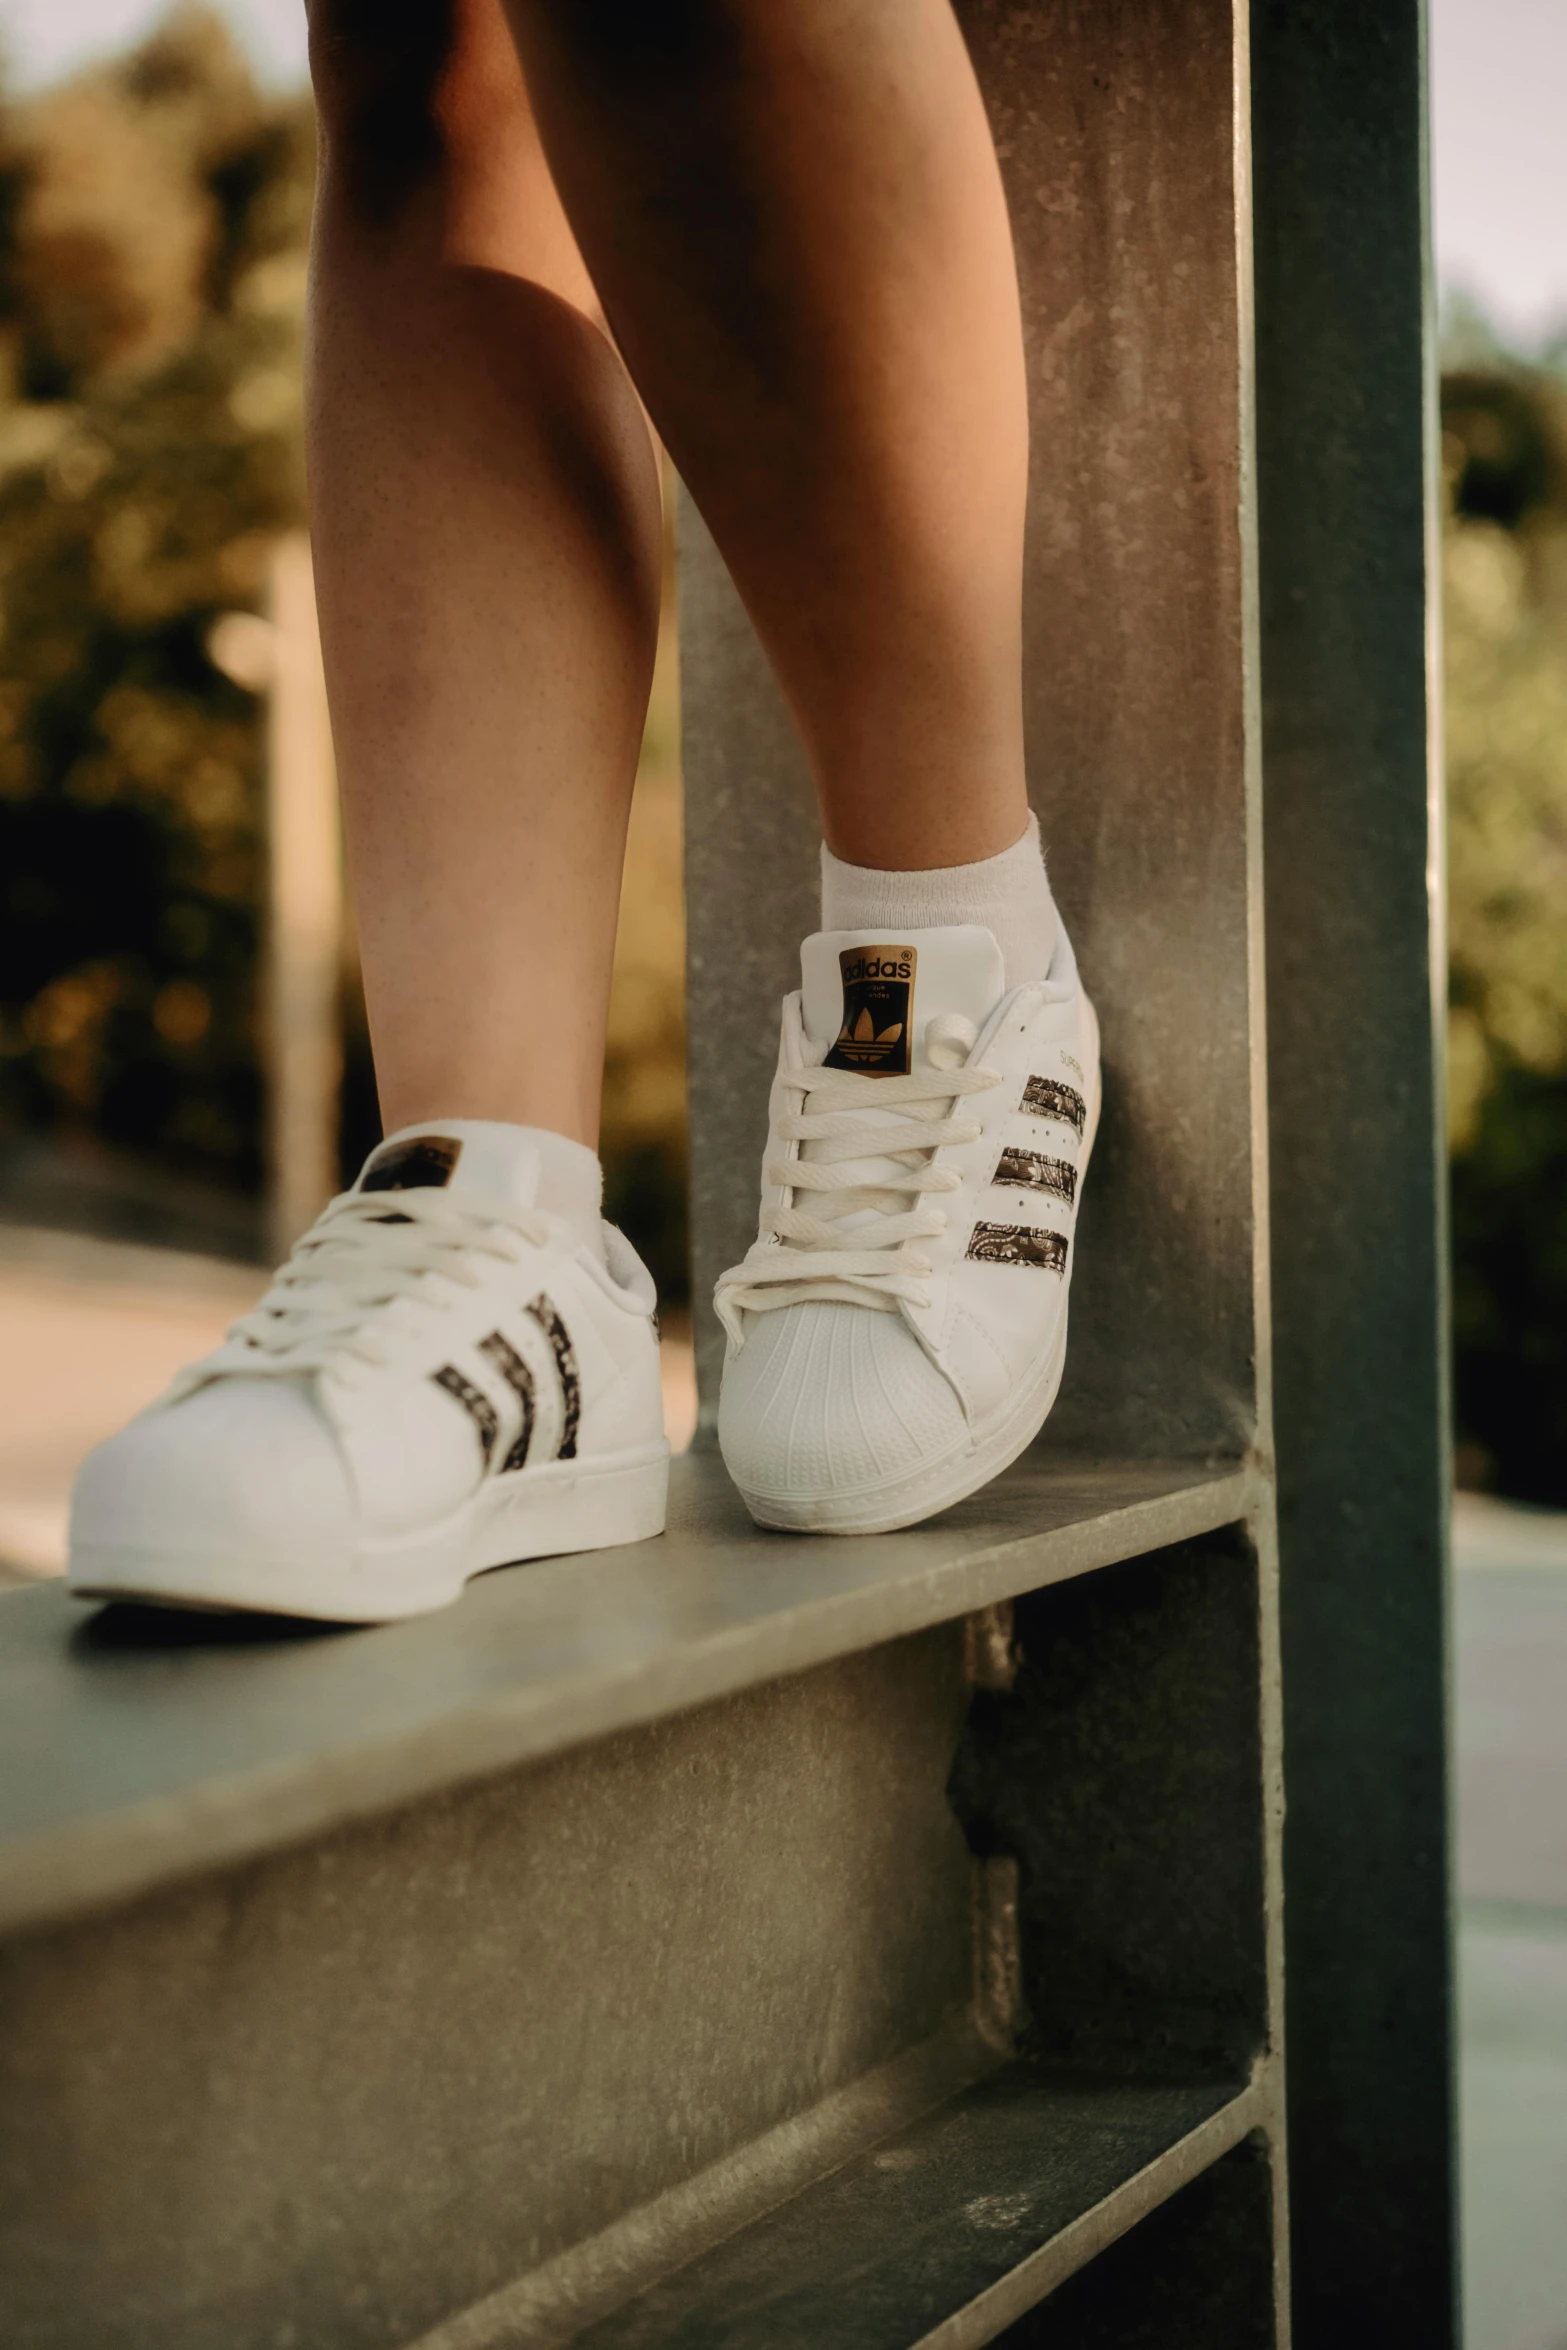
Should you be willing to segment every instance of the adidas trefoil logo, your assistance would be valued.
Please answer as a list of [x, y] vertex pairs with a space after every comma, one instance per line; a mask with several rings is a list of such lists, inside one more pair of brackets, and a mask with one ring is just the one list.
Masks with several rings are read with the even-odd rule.
[[851, 1036], [846, 1023], [837, 1041], [839, 1048], [852, 1047], [859, 1048], [871, 1043], [882, 1047], [895, 1045], [903, 1035], [903, 1022], [896, 1023], [881, 1032], [876, 1032], [870, 1012], [862, 1009]]
[[869, 1075], [907, 1074], [910, 1068], [911, 1007], [918, 952], [911, 946], [888, 945], [847, 949], [839, 953], [844, 1009], [839, 1033], [823, 1065]]
[[[581, 1377], [577, 1354], [564, 1320], [550, 1298], [542, 1291], [523, 1310], [548, 1344], [559, 1388], [560, 1425], [552, 1458], [557, 1461], [575, 1458], [582, 1406]], [[501, 1474], [531, 1466], [538, 1388], [534, 1372], [514, 1345], [499, 1329], [477, 1342], [475, 1351], [509, 1391], [520, 1424], [501, 1464]], [[475, 1424], [486, 1474], [491, 1470], [501, 1430], [501, 1417], [494, 1398], [450, 1362], [431, 1374], [432, 1382], [460, 1404]]]

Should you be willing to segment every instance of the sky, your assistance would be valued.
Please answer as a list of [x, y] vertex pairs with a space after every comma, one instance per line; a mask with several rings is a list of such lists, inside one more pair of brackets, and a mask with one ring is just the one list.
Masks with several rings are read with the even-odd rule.
[[[1567, 325], [1567, 0], [1430, 0], [1434, 207], [1439, 279], [1476, 297], [1506, 339], [1525, 352]], [[14, 87], [37, 87], [97, 54], [129, 43], [162, 15], [167, 0], [0, 0], [0, 38]], [[266, 79], [283, 85], [304, 76], [304, 0], [222, 0], [223, 7]]]
[[1506, 338], [1525, 351], [1567, 325], [1567, 0], [1431, 0], [1432, 155], [1436, 250], [1440, 280], [1475, 295]]
[[[0, 44], [8, 61], [11, 86], [26, 89], [49, 82], [95, 56], [129, 45], [167, 13], [169, 0], [0, 0]], [[305, 0], [218, 0], [219, 11], [232, 22], [260, 72], [270, 83], [298, 83], [305, 75]]]

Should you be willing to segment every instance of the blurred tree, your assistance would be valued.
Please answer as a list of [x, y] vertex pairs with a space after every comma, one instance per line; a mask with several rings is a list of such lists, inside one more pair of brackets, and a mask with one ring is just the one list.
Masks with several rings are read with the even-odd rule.
[[1448, 493], [1445, 618], [1451, 946], [1450, 1083], [1453, 1166], [1455, 1371], [1461, 1473], [1523, 1499], [1567, 1504], [1567, 394], [1558, 378], [1497, 363], [1453, 371], [1443, 381], [1444, 468]]
[[253, 1190], [259, 1175], [256, 972], [262, 849], [259, 712], [206, 658], [206, 634], [218, 613], [257, 598], [272, 536], [302, 516], [298, 355], [314, 141], [308, 105], [261, 99], [219, 19], [183, 7], [136, 53], [0, 116], [0, 684], [0, 1120], [6, 1129], [84, 1130], [185, 1173]]
[[[303, 518], [299, 357], [315, 140], [309, 101], [263, 98], [218, 17], [185, 4], [139, 49], [31, 102], [0, 109], [0, 1142], [43, 1132], [111, 1144], [137, 1164], [255, 1194], [263, 1160], [257, 981], [264, 861], [261, 712], [206, 656], [212, 621], [259, 598], [272, 538]], [[672, 636], [666, 632], [633, 817], [606, 1065], [605, 1145], [608, 1203], [657, 1270], [667, 1300], [685, 1296], [684, 1026], [678, 739]], [[380, 1132], [362, 1003], [352, 973], [345, 986], [344, 1162], [354, 1169]]]

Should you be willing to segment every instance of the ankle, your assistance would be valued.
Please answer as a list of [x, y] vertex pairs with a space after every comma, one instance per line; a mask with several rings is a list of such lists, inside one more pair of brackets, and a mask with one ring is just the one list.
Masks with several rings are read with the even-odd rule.
[[827, 930], [921, 929], [976, 924], [991, 930], [1002, 949], [1008, 988], [1047, 975], [1059, 941], [1060, 927], [1045, 869], [1037, 819], [1031, 816], [1021, 838], [999, 854], [968, 864], [901, 872], [849, 865], [822, 845], [822, 927]]

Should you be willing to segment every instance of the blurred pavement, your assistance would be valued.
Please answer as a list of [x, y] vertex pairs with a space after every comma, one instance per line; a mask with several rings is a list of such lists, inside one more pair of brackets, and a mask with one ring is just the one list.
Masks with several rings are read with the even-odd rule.
[[1457, 1667], [1461, 2063], [1462, 2067], [1466, 2350], [1567, 2350], [1567, 1514], [1522, 1509], [1460, 1495], [1455, 1524], [1455, 1636]]

